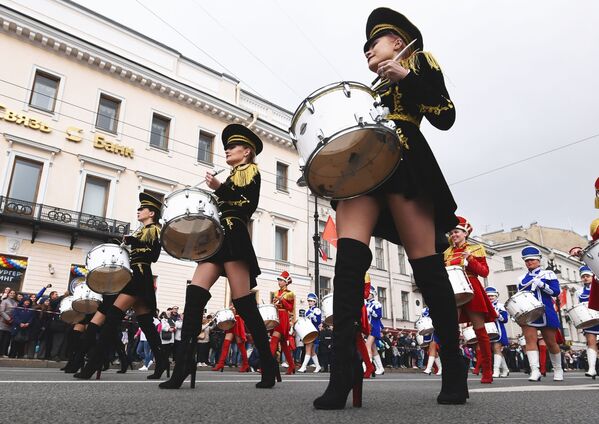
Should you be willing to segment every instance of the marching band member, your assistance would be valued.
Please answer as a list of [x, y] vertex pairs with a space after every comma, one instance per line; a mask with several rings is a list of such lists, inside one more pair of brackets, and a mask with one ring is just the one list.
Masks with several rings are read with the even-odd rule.
[[[585, 375], [595, 379], [597, 374], [596, 370], [597, 352], [597, 334], [599, 334], [599, 325], [597, 325], [592, 327], [583, 329], [583, 334], [585, 335], [587, 343], [587, 356], [589, 368]], [[580, 267], [579, 271], [582, 279], [583, 287], [579, 292], [578, 295], [579, 302], [588, 302], [590, 295], [590, 287], [595, 277], [595, 275], [587, 265]]]
[[227, 355], [232, 341], [234, 340], [237, 346], [241, 356], [242, 364], [238, 371], [239, 372], [250, 372], [246, 347], [246, 343], [247, 339], [246, 334], [245, 324], [242, 317], [237, 314], [233, 305], [231, 303], [230, 308], [235, 314], [235, 325], [230, 329], [225, 332], [225, 337], [222, 345], [220, 357], [218, 361], [212, 369], [212, 371], [219, 371], [223, 372]]
[[103, 305], [93, 317], [89, 326], [95, 325], [90, 331], [90, 339], [98, 331], [99, 337], [97, 345], [90, 352], [90, 358], [88, 362], [79, 373], [74, 374], [75, 378], [88, 379], [96, 372], [98, 379], [103, 363], [103, 350], [109, 350], [116, 340], [115, 334], [120, 333], [121, 324], [127, 310], [134, 307], [140, 327], [146, 336], [156, 359], [155, 373], [147, 377], [151, 379], [159, 379], [164, 371], [170, 372], [170, 364], [167, 356], [162, 348], [160, 337], [154, 325], [154, 311], [156, 311], [156, 298], [151, 264], [157, 261], [161, 252], [159, 219], [162, 205], [160, 201], [145, 193], [139, 193], [140, 204], [137, 211], [137, 220], [144, 225], [132, 234], [123, 238], [124, 243], [131, 246], [130, 257], [130, 264], [133, 272], [132, 278], [121, 291], [112, 304], [104, 304], [107, 298], [104, 297]]
[[[315, 293], [308, 293], [307, 298], [309, 307], [305, 314], [305, 317], [310, 319], [317, 330], [318, 330], [322, 319], [322, 311], [316, 306], [318, 299]], [[314, 373], [318, 373], [321, 369], [315, 349], [315, 341], [310, 343], [305, 343], [305, 353], [304, 360], [301, 367], [298, 370], [298, 372], [305, 372], [311, 358], [315, 366]]]
[[498, 336], [492, 339], [491, 340], [494, 354], [493, 369], [493, 378], [508, 377], [509, 371], [505, 358], [502, 352], [504, 347], [509, 345], [505, 324], [509, 321], [509, 316], [504, 304], [498, 301], [499, 293], [496, 288], [492, 286], [489, 286], [485, 288], [486, 293], [494, 308], [498, 317], [495, 323], [498, 330]]
[[279, 325], [273, 331], [270, 342], [270, 350], [272, 355], [275, 355], [277, 348], [280, 342], [282, 351], [288, 364], [288, 368], [286, 374], [290, 375], [295, 373], [295, 369], [294, 358], [291, 352], [288, 341], [288, 336], [292, 327], [291, 322], [295, 316], [295, 296], [293, 292], [288, 289], [288, 285], [292, 283], [292, 279], [290, 275], [287, 271], [283, 271], [277, 279], [279, 289], [273, 300], [273, 304], [277, 307], [279, 318]]
[[383, 328], [382, 319], [382, 304], [376, 300], [376, 291], [375, 287], [371, 285], [369, 291], [370, 291], [366, 306], [368, 314], [368, 319], [370, 326], [370, 332], [367, 338], [366, 343], [369, 353], [375, 366], [375, 374], [380, 375], [384, 374], [384, 368], [377, 347], [377, 342], [381, 340], [381, 332]]
[[[448, 130], [455, 120], [455, 108], [448, 95], [439, 65], [430, 53], [424, 52], [422, 34], [404, 15], [387, 8], [378, 8], [371, 13], [366, 24], [366, 41], [364, 50], [369, 69], [381, 77], [381, 83], [374, 88], [390, 112], [387, 118], [394, 121], [399, 141], [403, 146], [403, 157], [393, 175], [383, 184], [369, 193], [333, 204], [336, 210], [338, 240], [334, 282], [333, 362], [329, 384], [325, 393], [313, 402], [316, 409], [344, 409], [348, 394], [353, 390], [353, 404], [357, 407], [361, 406], [362, 370], [355, 346], [355, 342], [362, 303], [362, 282], [373, 258], [368, 244], [373, 235], [404, 246], [414, 273], [415, 281], [431, 311], [431, 316], [444, 350], [441, 360], [444, 368], [442, 387], [437, 402], [444, 404], [464, 404], [467, 397], [467, 370], [458, 344], [458, 326], [453, 292], [441, 255], [436, 254], [437, 235], [447, 233], [455, 224], [456, 204], [434, 156], [418, 126], [424, 117], [439, 129]], [[397, 62], [393, 60], [411, 41], [415, 41]]]
[[[485, 326], [485, 322], [493, 322], [497, 317], [494, 307], [486, 295], [478, 276], [483, 278], [488, 276], [489, 270], [486, 260], [486, 255], [484, 246], [468, 242], [468, 238], [474, 229], [465, 218], [457, 216], [459, 223], [451, 230], [450, 235], [451, 246], [444, 253], [446, 266], [458, 265], [463, 267], [474, 294], [473, 299], [460, 308], [459, 322], [463, 323], [472, 322], [473, 327], [476, 334], [480, 351], [480, 358], [477, 358], [477, 364], [481, 363], [482, 371], [481, 383], [486, 384], [492, 383], [493, 379], [492, 360], [490, 342]], [[441, 344], [441, 349], [445, 348]]]
[[[599, 311], [599, 280], [595, 276], [592, 282], [590, 283], [588, 305], [589, 308], [594, 310]], [[590, 235], [593, 243], [599, 242], [599, 217], [591, 222], [590, 229]], [[576, 257], [581, 260], [584, 261], [583, 249], [580, 247], [574, 247], [570, 250], [569, 254]], [[599, 204], [599, 177], [596, 183], [597, 196], [596, 205]]]
[[[436, 375], [442, 375], [442, 367], [440, 359], [438, 353], [438, 346], [434, 332], [423, 336], [423, 342], [428, 342], [428, 353], [427, 366], [423, 372], [426, 374], [431, 375], [433, 370], [433, 366], [436, 365], [437, 369]], [[428, 307], [423, 308], [421, 316], [424, 317], [430, 317], [430, 312]]]
[[554, 308], [552, 298], [558, 296], [560, 292], [560, 286], [557, 277], [553, 271], [541, 269], [541, 261], [542, 256], [541, 252], [537, 247], [527, 246], [522, 251], [522, 258], [526, 265], [528, 272], [519, 278], [518, 291], [528, 291], [534, 294], [536, 298], [545, 305], [544, 314], [534, 322], [521, 326], [526, 342], [526, 352], [531, 370], [529, 381], [540, 381], [542, 375], [539, 369], [539, 350], [537, 344], [537, 330], [540, 330], [550, 353], [550, 357], [554, 370], [554, 381], [563, 381], [563, 375], [560, 349], [556, 339], [556, 333], [560, 326], [558, 316]]
[[370, 296], [371, 281], [369, 273], [367, 272], [364, 278], [364, 286], [363, 295], [364, 301], [362, 305], [360, 321], [361, 322], [360, 329], [356, 335], [356, 345], [358, 352], [359, 352], [365, 367], [363, 377], [368, 379], [376, 376], [375, 371], [376, 370], [372, 362], [371, 355], [371, 350], [366, 344], [364, 336], [368, 337], [370, 334], [370, 325], [368, 317], [368, 312], [366, 306], [366, 302]]
[[261, 176], [254, 159], [262, 150], [262, 140], [248, 128], [239, 124], [231, 124], [224, 128], [221, 136], [226, 156], [226, 163], [233, 168], [225, 181], [221, 183], [212, 173], [207, 172], [205, 178], [207, 186], [213, 190], [218, 199], [221, 223], [225, 229], [223, 244], [214, 255], [198, 263], [191, 282], [187, 287], [183, 322], [181, 332], [181, 348], [177, 354], [175, 368], [171, 379], [160, 384], [160, 388], [169, 389], [178, 389], [188, 375], [191, 375], [191, 387], [195, 388], [195, 375], [196, 371], [195, 356], [196, 341], [202, 326], [203, 311], [211, 296], [209, 291], [220, 276], [226, 276], [230, 285], [232, 302], [253, 338], [255, 346], [259, 353], [262, 372], [261, 381], [256, 384], [256, 388], [272, 388], [275, 383], [275, 378], [280, 379], [277, 365], [269, 351], [267, 334], [264, 322], [258, 310], [255, 295], [249, 291], [257, 285], [256, 278], [260, 270], [247, 227], [251, 217], [257, 208], [260, 194]]

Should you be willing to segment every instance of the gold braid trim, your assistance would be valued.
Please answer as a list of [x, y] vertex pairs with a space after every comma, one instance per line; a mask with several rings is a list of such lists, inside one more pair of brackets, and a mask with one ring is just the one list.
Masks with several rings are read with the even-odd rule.
[[405, 135], [400, 127], [397, 127], [396, 129], [396, 133], [399, 139], [401, 145], [407, 150], [409, 150], [408, 137]]
[[133, 235], [144, 243], [151, 243], [156, 240], [160, 236], [160, 232], [159, 228], [155, 225], [150, 225], [152, 226], [142, 228]]
[[434, 57], [430, 52], [415, 52], [408, 57], [399, 61], [400, 65], [405, 68], [411, 70], [418, 75], [420, 68], [420, 56], [424, 56], [428, 64], [431, 68], [435, 70], [440, 71], [440, 66], [437, 61]]
[[472, 256], [477, 257], [486, 257], [486, 253], [485, 249], [483, 245], [475, 244], [468, 244], [466, 248], [466, 249]]
[[430, 106], [419, 104], [418, 108], [421, 113], [430, 113], [434, 114], [438, 116], [443, 112], [448, 110], [453, 109], [453, 104], [450, 99], [446, 99], [448, 103], [447, 104], [446, 106]]
[[231, 171], [230, 177], [229, 177], [235, 186], [242, 187], [249, 185], [253, 180], [258, 173], [259, 172], [258, 167], [256, 164], [251, 163], [251, 164], [242, 165], [235, 168]]

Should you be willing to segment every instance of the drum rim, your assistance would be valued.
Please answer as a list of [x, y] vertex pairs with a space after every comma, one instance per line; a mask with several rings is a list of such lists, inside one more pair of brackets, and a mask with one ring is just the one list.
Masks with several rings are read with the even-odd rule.
[[133, 275], [133, 273], [131, 269], [123, 266], [121, 265], [117, 265], [122, 269], [124, 269], [129, 272], [130, 278], [119, 290], [115, 291], [110, 291], [100, 292], [93, 289], [90, 285], [88, 281], [88, 278], [92, 275], [93, 271], [97, 270], [101, 267], [97, 267], [92, 270], [89, 271], [86, 277], [86, 283], [90, 289], [92, 291], [98, 294], [105, 295], [110, 295], [119, 294], [122, 289], [130, 282]]
[[399, 158], [395, 165], [385, 177], [373, 187], [366, 191], [348, 196], [344, 196], [336, 197], [323, 194], [312, 188], [310, 180], [307, 176], [309, 173], [310, 167], [315, 157], [328, 143], [319, 142], [315, 150], [311, 153], [302, 170], [302, 173], [308, 187], [312, 192], [325, 199], [334, 200], [347, 200], [359, 197], [375, 190], [385, 183], [395, 172], [403, 158], [401, 144], [395, 131], [383, 125], [377, 124], [365, 124], [361, 126], [356, 124], [355, 126], [341, 130], [327, 138], [329, 140], [333, 140], [333, 139], [352, 132], [357, 129], [367, 129], [371, 127], [376, 131], [381, 130], [395, 136], [397, 149], [399, 153]]
[[204, 215], [200, 215], [205, 219], [211, 220], [213, 222], [217, 224], [217, 230], [221, 235], [218, 246], [212, 254], [198, 258], [182, 258], [174, 255], [168, 251], [164, 242], [164, 237], [168, 228], [171, 223], [180, 218], [186, 216], [193, 216], [201, 214], [191, 214], [189, 215], [183, 214], [172, 218], [167, 222], [164, 223], [162, 229], [160, 233], [160, 241], [162, 249], [170, 256], [176, 259], [193, 262], [200, 261], [204, 261], [208, 259], [217, 254], [221, 247], [224, 242], [225, 231], [221, 223], [213, 217], [207, 217]]
[[217, 200], [216, 197], [213, 192], [197, 187], [189, 187], [185, 188], [179, 189], [170, 193], [165, 197], [162, 209], [164, 211], [167, 207], [168, 209], [167, 201], [171, 198], [180, 193], [185, 191], [196, 192], [201, 192], [208, 195], [208, 196], [214, 200], [215, 204], [217, 204]]
[[103, 243], [94, 247], [89, 250], [87, 255], [86, 256], [86, 266], [87, 264], [87, 259], [92, 252], [102, 247], [107, 246], [108, 246], [124, 250], [125, 251], [129, 254], [130, 254], [130, 250], [126, 247], [120, 244], [112, 243]]

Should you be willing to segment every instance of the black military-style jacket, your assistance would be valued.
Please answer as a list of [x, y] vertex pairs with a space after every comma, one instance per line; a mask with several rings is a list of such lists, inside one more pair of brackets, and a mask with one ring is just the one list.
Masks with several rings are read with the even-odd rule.
[[220, 220], [225, 229], [232, 229], [236, 221], [241, 221], [246, 227], [258, 206], [260, 192], [261, 180], [260, 173], [256, 164], [243, 164], [235, 167], [227, 178], [214, 193], [218, 198], [218, 204], [221, 215]]
[[160, 255], [161, 250], [160, 237], [160, 229], [156, 224], [152, 223], [145, 226], [136, 231], [134, 234], [125, 238], [126, 243], [131, 246], [130, 259], [131, 265], [136, 264], [149, 264], [157, 261]]

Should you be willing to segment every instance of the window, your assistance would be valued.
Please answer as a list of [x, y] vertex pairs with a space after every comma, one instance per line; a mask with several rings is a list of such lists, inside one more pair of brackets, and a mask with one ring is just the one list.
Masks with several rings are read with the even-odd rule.
[[5, 255], [0, 255], [0, 284], [2, 288], [9, 287], [19, 293], [22, 289], [24, 277], [28, 263], [27, 259], [23, 258]]
[[507, 288], [506, 286], [508, 293], [508, 298], [512, 297], [518, 291], [517, 289], [517, 285], [507, 285]]
[[150, 146], [158, 148], [164, 150], [168, 150], [168, 139], [170, 124], [170, 119], [157, 114], [153, 115], [152, 123], [150, 141]]
[[163, 203], [164, 203], [164, 201], [165, 195], [162, 193], [146, 189], [145, 188], [144, 193], [145, 193], [152, 196], [153, 197]]
[[319, 280], [320, 298], [324, 297], [325, 296], [331, 292], [331, 278], [323, 276], [319, 276]]
[[115, 134], [117, 133], [119, 113], [120, 109], [121, 101], [104, 94], [101, 94], [99, 102], [96, 123], [96, 128]]
[[384, 255], [383, 240], [382, 238], [375, 237], [375, 249], [376, 267], [379, 269], [385, 269]]
[[322, 250], [329, 259], [331, 257], [330, 252], [330, 243], [327, 241], [323, 239], [323, 235], [324, 229], [326, 225], [326, 222], [322, 221], [319, 220], [319, 227], [320, 245]]
[[288, 165], [284, 164], [280, 162], [277, 162], [276, 169], [276, 190], [287, 192], [288, 190], [287, 179], [288, 181]]
[[288, 261], [288, 229], [281, 227], [276, 226], [275, 229], [275, 260], [280, 261]]
[[409, 306], [409, 293], [404, 291], [401, 291], [402, 312], [402, 320], [407, 321], [409, 321], [410, 317]]
[[213, 150], [214, 140], [215, 136], [204, 131], [200, 131], [199, 135], [197, 161], [209, 164], [213, 164]]
[[405, 275], [407, 275], [406, 269], [406, 265], [405, 261], [406, 257], [405, 250], [402, 246], [398, 246], [398, 256], [399, 270], [400, 274]]
[[36, 162], [28, 159], [17, 157], [15, 160], [10, 184], [7, 197], [33, 203], [36, 201], [43, 165], [42, 163]]
[[507, 257], [503, 257], [504, 261], [504, 267], [506, 271], [509, 270], [513, 270], [513, 260], [511, 256], [505, 256]]
[[35, 76], [29, 104], [31, 106], [38, 109], [49, 112], [54, 112], [60, 79], [59, 77], [37, 70]]
[[382, 307], [382, 318], [387, 318], [387, 311], [386, 313], [387, 305], [386, 288], [378, 287], [377, 288], [377, 293], [378, 301], [381, 303]]
[[106, 216], [106, 209], [110, 182], [107, 180], [87, 175], [81, 212], [92, 215], [102, 217]]

